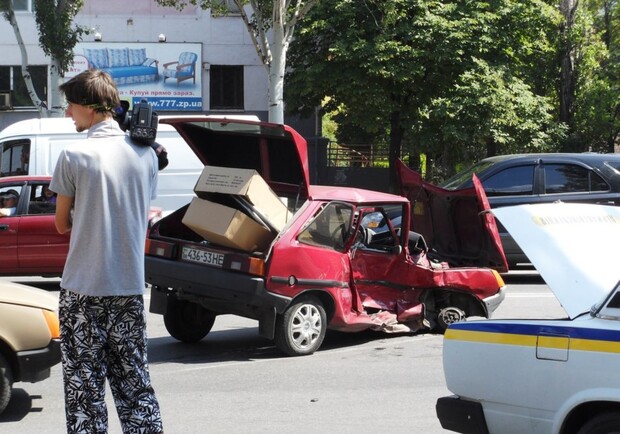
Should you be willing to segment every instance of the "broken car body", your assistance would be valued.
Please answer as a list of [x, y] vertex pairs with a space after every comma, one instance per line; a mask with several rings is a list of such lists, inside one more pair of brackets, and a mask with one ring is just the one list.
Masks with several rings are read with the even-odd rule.
[[[146, 276], [151, 286], [151, 311], [162, 314], [167, 328], [172, 336], [183, 341], [197, 341], [208, 334], [218, 314], [234, 314], [258, 320], [260, 334], [274, 340], [277, 347], [288, 355], [311, 354], [320, 347], [327, 328], [351, 332], [372, 329], [389, 332], [427, 330], [443, 331], [449, 323], [471, 316], [489, 317], [504, 297], [504, 284], [498, 272], [485, 266], [505, 267], [496, 229], [484, 213], [484, 201], [474, 193], [458, 194], [443, 202], [443, 230], [462, 221], [474, 234], [486, 236], [476, 245], [485, 249], [476, 255], [485, 261], [484, 266], [474, 263], [473, 255], [464, 267], [456, 258], [459, 228], [450, 228], [451, 239], [442, 245], [439, 232], [431, 235], [433, 244], [425, 245], [424, 235], [410, 230], [412, 219], [440, 219], [439, 192], [426, 192], [426, 203], [412, 204], [406, 197], [353, 188], [309, 185], [306, 141], [288, 126], [199, 116], [165, 120], [178, 130], [206, 167], [255, 170], [288, 207], [290, 215], [282, 230], [277, 228], [243, 197], [219, 192], [198, 193], [201, 199], [249, 215], [272, 233], [267, 246], [246, 251], [224, 246], [205, 238], [182, 223], [189, 206], [177, 210], [154, 225], [147, 241]], [[442, 257], [443, 247], [452, 249], [450, 255]], [[409, 192], [421, 187], [408, 182]], [[209, 226], [209, 215], [204, 215], [204, 225]], [[454, 208], [450, 203], [459, 203], [462, 207]], [[492, 255], [488, 249], [500, 249]]]

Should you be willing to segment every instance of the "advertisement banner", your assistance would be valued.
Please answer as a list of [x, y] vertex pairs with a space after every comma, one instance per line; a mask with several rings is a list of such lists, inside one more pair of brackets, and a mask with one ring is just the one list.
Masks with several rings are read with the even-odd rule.
[[201, 59], [202, 43], [129, 43], [83, 42], [77, 44], [74, 50], [74, 58], [73, 63], [65, 75], [67, 80], [87, 69], [92, 68], [106, 70], [116, 82], [121, 100], [128, 100], [131, 107], [143, 99], [147, 100], [155, 110], [170, 111], [202, 111]]

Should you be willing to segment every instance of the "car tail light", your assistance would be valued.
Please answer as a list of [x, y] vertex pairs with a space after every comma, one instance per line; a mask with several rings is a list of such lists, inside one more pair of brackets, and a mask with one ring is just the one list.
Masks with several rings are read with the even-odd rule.
[[253, 258], [253, 257], [248, 259], [248, 273], [260, 276], [264, 276], [265, 272], [265, 264], [264, 260], [257, 258]]
[[170, 258], [174, 258], [176, 244], [167, 242], [150, 239], [147, 238], [145, 248], [145, 253], [149, 255]]
[[46, 322], [51, 335], [52, 339], [56, 339], [60, 338], [60, 330], [59, 319], [56, 313], [51, 311], [46, 310], [42, 310], [42, 312]]

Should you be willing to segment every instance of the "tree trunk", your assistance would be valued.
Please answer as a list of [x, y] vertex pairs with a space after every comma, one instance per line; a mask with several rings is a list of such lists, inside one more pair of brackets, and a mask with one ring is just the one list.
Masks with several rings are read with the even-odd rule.
[[42, 117], [47, 117], [48, 113], [46, 103], [39, 98], [33, 85], [31, 76], [28, 69], [28, 65], [29, 65], [27, 52], [25, 46], [12, 6], [5, 12], [5, 16], [8, 20], [12, 27], [21, 53], [21, 60], [22, 58], [21, 69], [22, 75], [29, 95], [34, 105], [39, 111]]
[[284, 38], [284, 29], [281, 22], [274, 22], [273, 29], [272, 59], [268, 67], [269, 81], [268, 79], [269, 89], [268, 103], [269, 107], [269, 122], [284, 124], [284, 104], [283, 100], [284, 78], [286, 63], [286, 57], [288, 45]]
[[396, 167], [396, 161], [400, 158], [402, 143], [404, 132], [400, 122], [401, 118], [401, 111], [393, 111], [390, 117], [390, 131], [389, 154], [389, 191], [394, 194], [399, 194], [400, 188], [400, 181], [397, 176]]
[[63, 107], [63, 100], [59, 88], [60, 84], [62, 84], [63, 78], [60, 69], [59, 60], [52, 58], [50, 64], [50, 88], [49, 90], [51, 105], [48, 116], [51, 117], [64, 117], [65, 111]]
[[573, 130], [573, 126], [574, 103], [576, 83], [575, 58], [575, 48], [571, 39], [570, 34], [574, 24], [575, 12], [578, 4], [578, 0], [561, 0], [560, 5], [560, 10], [564, 18], [564, 22], [561, 28], [561, 39], [564, 45], [561, 48], [560, 71], [559, 96], [559, 120], [569, 126], [569, 131]]

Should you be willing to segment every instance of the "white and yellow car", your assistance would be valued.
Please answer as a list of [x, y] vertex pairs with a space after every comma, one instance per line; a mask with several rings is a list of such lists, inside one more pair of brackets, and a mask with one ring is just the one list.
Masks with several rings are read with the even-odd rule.
[[561, 303], [568, 316], [562, 319], [544, 320], [480, 320], [452, 324], [445, 333], [443, 359], [446, 383], [453, 396], [439, 398], [436, 405], [437, 416], [445, 429], [463, 433], [518, 434], [603, 434], [620, 433], [620, 207], [597, 205], [556, 203], [498, 208], [492, 211], [517, 241]]
[[50, 377], [50, 368], [60, 362], [60, 342], [59, 323], [57, 313], [58, 302], [57, 297], [40, 289], [3, 280], [0, 280], [0, 414], [4, 411], [10, 401], [13, 382], [37, 382]]

